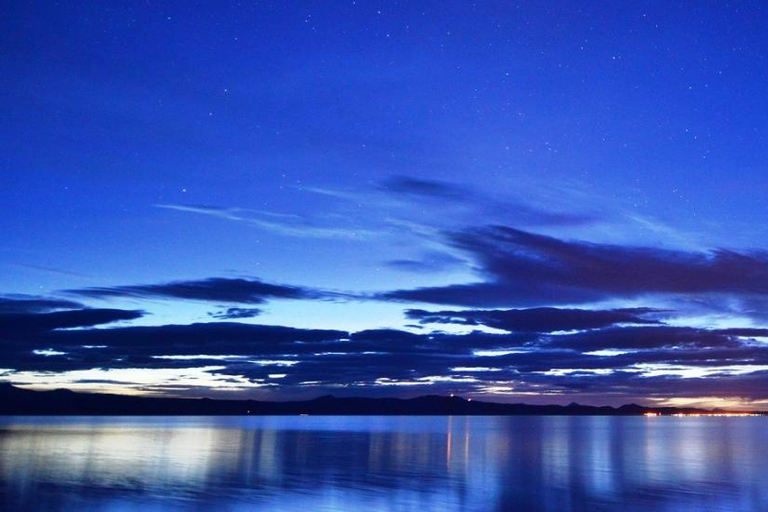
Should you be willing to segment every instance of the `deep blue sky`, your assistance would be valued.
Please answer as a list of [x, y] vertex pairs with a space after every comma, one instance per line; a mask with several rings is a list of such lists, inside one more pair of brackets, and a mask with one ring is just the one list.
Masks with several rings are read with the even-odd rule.
[[[320, 393], [410, 395], [445, 391], [517, 401], [620, 403], [629, 399], [716, 404], [768, 404], [766, 330], [768, 188], [768, 12], [755, 3], [555, 2], [213, 2], [209, 3], [4, 2], [0, 19], [0, 236], [3, 378], [19, 384], [197, 395], [231, 393], [279, 399]], [[322, 345], [308, 350], [305, 338], [315, 336]]]

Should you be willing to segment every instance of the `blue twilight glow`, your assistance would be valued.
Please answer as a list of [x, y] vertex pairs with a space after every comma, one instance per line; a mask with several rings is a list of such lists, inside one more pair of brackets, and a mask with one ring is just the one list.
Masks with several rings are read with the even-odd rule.
[[754, 406], [768, 403], [768, 231], [768, 115], [768, 13], [762, 4], [575, 3], [349, 2], [76, 3], [14, 2], [0, 18], [2, 92], [0, 130], [0, 378], [22, 385], [178, 395], [238, 395], [277, 399], [325, 393], [371, 395], [449, 393], [551, 402], [623, 403], [629, 399]]

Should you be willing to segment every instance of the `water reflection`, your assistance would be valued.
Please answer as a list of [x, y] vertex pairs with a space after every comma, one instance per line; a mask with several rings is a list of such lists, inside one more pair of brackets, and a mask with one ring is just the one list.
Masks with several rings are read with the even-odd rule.
[[0, 508], [6, 510], [204, 510], [215, 506], [221, 510], [535, 510], [558, 511], [615, 510], [620, 504], [624, 511], [655, 509], [665, 511], [733, 510], [768, 511], [768, 434], [766, 418], [454, 417], [407, 418], [403, 417], [250, 417], [236, 418], [0, 418]]

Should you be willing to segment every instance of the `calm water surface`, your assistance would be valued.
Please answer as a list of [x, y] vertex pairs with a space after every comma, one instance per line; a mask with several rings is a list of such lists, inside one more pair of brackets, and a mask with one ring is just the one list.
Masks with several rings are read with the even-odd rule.
[[311, 417], [79, 418], [0, 417], [0, 509], [12, 511], [60, 510], [89, 511], [217, 510], [356, 511], [392, 510], [413, 511], [450, 510], [483, 511], [506, 510], [537, 511], [768, 511], [768, 418], [452, 417]]

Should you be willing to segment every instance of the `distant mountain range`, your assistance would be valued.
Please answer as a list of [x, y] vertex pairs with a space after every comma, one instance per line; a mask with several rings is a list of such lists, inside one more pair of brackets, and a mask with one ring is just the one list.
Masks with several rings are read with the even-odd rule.
[[455, 396], [444, 396], [432, 395], [409, 399], [389, 398], [342, 398], [331, 396], [323, 396], [312, 400], [276, 402], [248, 400], [219, 400], [209, 399], [140, 397], [121, 395], [80, 393], [64, 389], [49, 391], [35, 391], [19, 388], [7, 383], [0, 383], [0, 415], [258, 415], [501, 415], [579, 415], [634, 416], [648, 414], [671, 415], [675, 414], [692, 415], [725, 414], [724, 410], [711, 410], [671, 407], [653, 408], [630, 404], [616, 408], [608, 406], [587, 406], [574, 403], [566, 406], [550, 405], [506, 404], [470, 400]]

